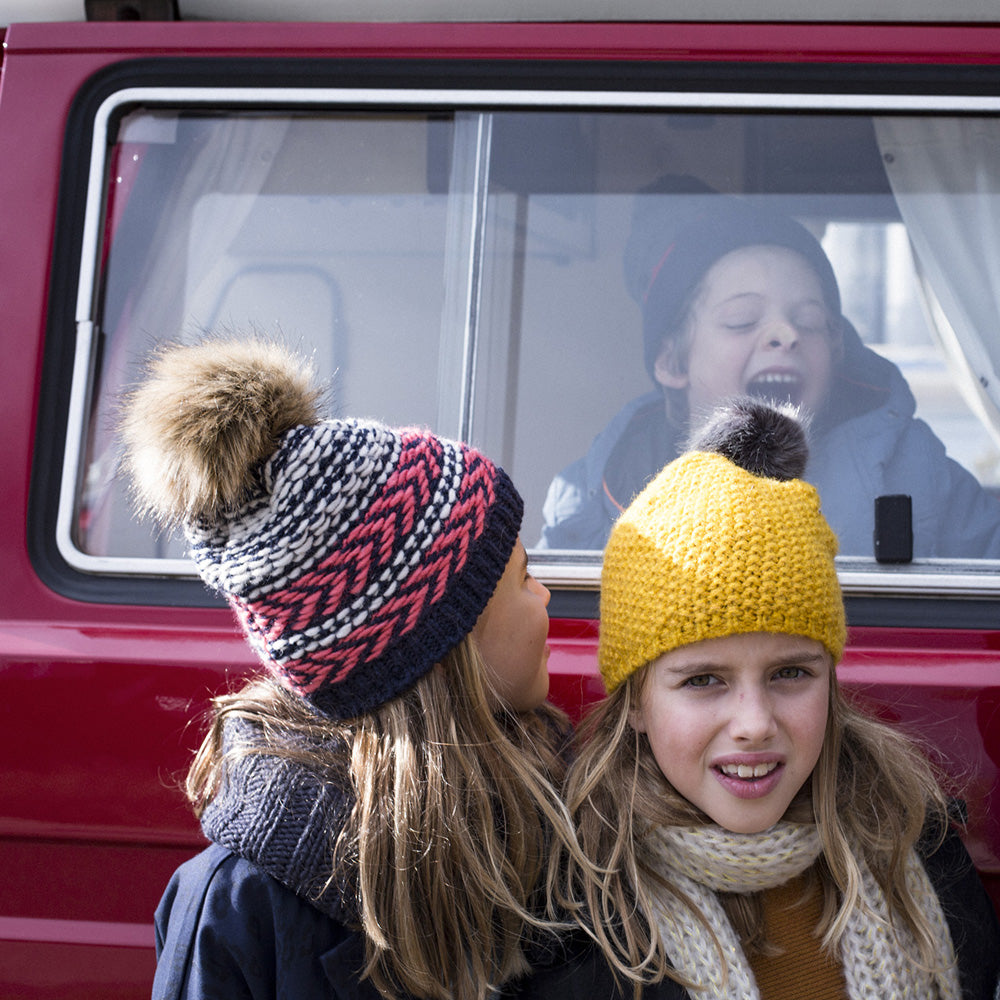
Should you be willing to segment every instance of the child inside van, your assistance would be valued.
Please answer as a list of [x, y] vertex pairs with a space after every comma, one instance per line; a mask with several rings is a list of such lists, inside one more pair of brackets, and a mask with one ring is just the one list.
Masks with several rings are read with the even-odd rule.
[[566, 719], [548, 704], [547, 590], [531, 576], [519, 534], [522, 500], [505, 473], [472, 448], [424, 433], [353, 420], [321, 420], [308, 366], [272, 342], [213, 341], [164, 349], [127, 403], [123, 425], [130, 471], [142, 506], [166, 524], [180, 522], [205, 583], [227, 599], [265, 669], [237, 691], [214, 699], [214, 720], [187, 776], [187, 793], [211, 846], [175, 872], [156, 913], [158, 961], [153, 997], [460, 997], [481, 1000], [527, 969], [540, 948], [547, 849], [570, 829], [558, 792]]
[[914, 557], [1000, 557], [1000, 503], [967, 471], [947, 456], [943, 445], [926, 424], [915, 417], [915, 399], [897, 367], [865, 346], [841, 312], [840, 292], [831, 264], [816, 238], [795, 220], [736, 197], [716, 193], [695, 178], [669, 175], [637, 196], [632, 231], [625, 255], [626, 285], [642, 309], [644, 362], [656, 389], [627, 404], [597, 436], [587, 454], [564, 469], [551, 483], [544, 506], [543, 549], [603, 549], [612, 523], [648, 481], [681, 451], [692, 426], [724, 400], [740, 393], [791, 402], [811, 415], [810, 461], [804, 477], [820, 491], [826, 516], [839, 537], [842, 555], [873, 555], [874, 499], [885, 494], [911, 495]]
[[554, 870], [564, 878], [553, 898], [575, 915], [595, 946], [579, 951], [565, 968], [533, 979], [529, 993], [546, 999], [627, 996], [637, 984], [651, 998], [792, 998], [987, 1000], [995, 996], [1000, 972], [1000, 933], [993, 907], [950, 820], [945, 797], [927, 761], [904, 735], [854, 707], [838, 686], [835, 669], [845, 644], [845, 613], [834, 565], [837, 541], [821, 512], [816, 489], [800, 479], [808, 455], [802, 426], [788, 413], [746, 397], [719, 412], [692, 450], [665, 468], [627, 509], [611, 531], [603, 566], [599, 661], [608, 696], [585, 718], [567, 780], [567, 800], [588, 864], [564, 858]]

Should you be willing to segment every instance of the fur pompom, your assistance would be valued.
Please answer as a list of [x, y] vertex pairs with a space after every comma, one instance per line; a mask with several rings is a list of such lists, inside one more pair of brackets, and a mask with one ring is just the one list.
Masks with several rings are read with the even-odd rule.
[[313, 366], [275, 343], [260, 339], [207, 341], [196, 345], [170, 345], [153, 356], [146, 379], [126, 400], [121, 428], [126, 447], [126, 464], [141, 511], [152, 514], [165, 525], [197, 519], [213, 522], [241, 505], [257, 486], [260, 466], [273, 454], [283, 433], [295, 426], [317, 424], [318, 390], [313, 387]]
[[754, 475], [779, 480], [802, 478], [808, 459], [808, 446], [803, 418], [796, 407], [786, 404], [776, 404], [748, 396], [734, 398], [719, 407], [692, 438], [691, 450], [719, 453]]

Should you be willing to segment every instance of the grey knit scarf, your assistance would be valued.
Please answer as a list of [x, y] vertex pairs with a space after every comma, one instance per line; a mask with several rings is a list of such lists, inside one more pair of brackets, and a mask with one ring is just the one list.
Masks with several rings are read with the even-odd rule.
[[[343, 923], [355, 923], [357, 910], [350, 879], [342, 874], [330, 884], [333, 842], [351, 807], [350, 795], [298, 763], [263, 753], [253, 753], [240, 757], [236, 764], [227, 768], [221, 786], [202, 814], [201, 825], [206, 837], [250, 861], [324, 913]], [[261, 748], [259, 728], [245, 719], [229, 719], [224, 730], [224, 746], [227, 750], [237, 745]]]

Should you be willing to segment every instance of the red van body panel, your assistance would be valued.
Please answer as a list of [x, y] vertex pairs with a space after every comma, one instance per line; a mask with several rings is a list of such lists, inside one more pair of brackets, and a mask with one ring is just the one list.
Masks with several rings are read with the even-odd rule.
[[[171, 871], [204, 843], [177, 785], [202, 731], [199, 722], [210, 696], [255, 664], [227, 609], [87, 603], [62, 596], [44, 584], [30, 556], [26, 526], [47, 331], [52, 257], [66, 122], [74, 98], [92, 74], [114, 63], [145, 57], [331, 57], [467, 60], [547, 59], [1000, 64], [1000, 26], [740, 24], [56, 24], [15, 24], [7, 30], [0, 83], [0, 212], [0, 314], [3, 318], [0, 405], [4, 466], [0, 482], [0, 755], [0, 995], [21, 998], [147, 997], [154, 967], [152, 913]], [[991, 626], [975, 629], [854, 627], [839, 677], [889, 718], [920, 734], [959, 782], [969, 810], [969, 846], [997, 904], [1000, 895], [1000, 602]], [[574, 715], [603, 694], [596, 668], [597, 621], [556, 617], [551, 627], [552, 698]]]

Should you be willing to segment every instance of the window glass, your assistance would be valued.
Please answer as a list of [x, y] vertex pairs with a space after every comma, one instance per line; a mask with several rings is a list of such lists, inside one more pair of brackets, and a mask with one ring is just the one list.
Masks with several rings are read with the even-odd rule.
[[114, 421], [119, 399], [136, 377], [143, 360], [158, 342], [252, 329], [287, 342], [311, 355], [326, 385], [329, 414], [379, 418], [392, 424], [439, 424], [438, 378], [446, 284], [450, 217], [456, 198], [449, 199], [447, 188], [454, 124], [449, 116], [194, 114], [138, 111], [120, 122], [108, 184], [108, 233], [100, 304], [98, 364], [75, 527], [79, 547], [90, 555], [138, 558], [181, 554], [183, 545], [134, 520], [118, 471]]
[[[484, 322], [491, 346], [479, 354], [476, 428], [488, 450], [505, 460], [527, 499], [526, 535], [543, 550], [600, 550], [615, 517], [649, 478], [678, 452], [698, 418], [727, 395], [744, 392], [790, 400], [811, 414], [812, 451], [807, 477], [818, 486], [825, 512], [841, 538], [841, 555], [872, 561], [876, 495], [905, 494], [912, 498], [913, 552], [918, 559], [980, 559], [1000, 556], [997, 394], [993, 376], [998, 339], [997, 262], [1000, 258], [994, 122], [978, 121], [973, 128], [944, 128], [950, 121], [839, 115], [615, 114], [497, 117], [494, 145]], [[532, 173], [513, 165], [530, 148]]]
[[526, 499], [524, 540], [554, 561], [601, 548], [616, 512], [680, 448], [697, 416], [723, 394], [740, 391], [787, 398], [810, 411], [814, 454], [808, 471], [847, 556], [871, 560], [876, 495], [912, 495], [915, 556], [943, 560], [996, 558], [1000, 552], [1000, 425], [995, 371], [1000, 367], [1000, 231], [995, 124], [991, 119], [806, 113], [572, 111], [388, 113], [205, 111], [141, 108], [122, 116], [110, 137], [92, 315], [96, 340], [70, 534], [84, 555], [113, 560], [179, 558], [182, 544], [135, 521], [117, 471], [114, 414], [150, 350], [159, 342], [253, 328], [309, 351], [327, 382], [329, 413], [421, 425], [471, 440], [507, 468]]

